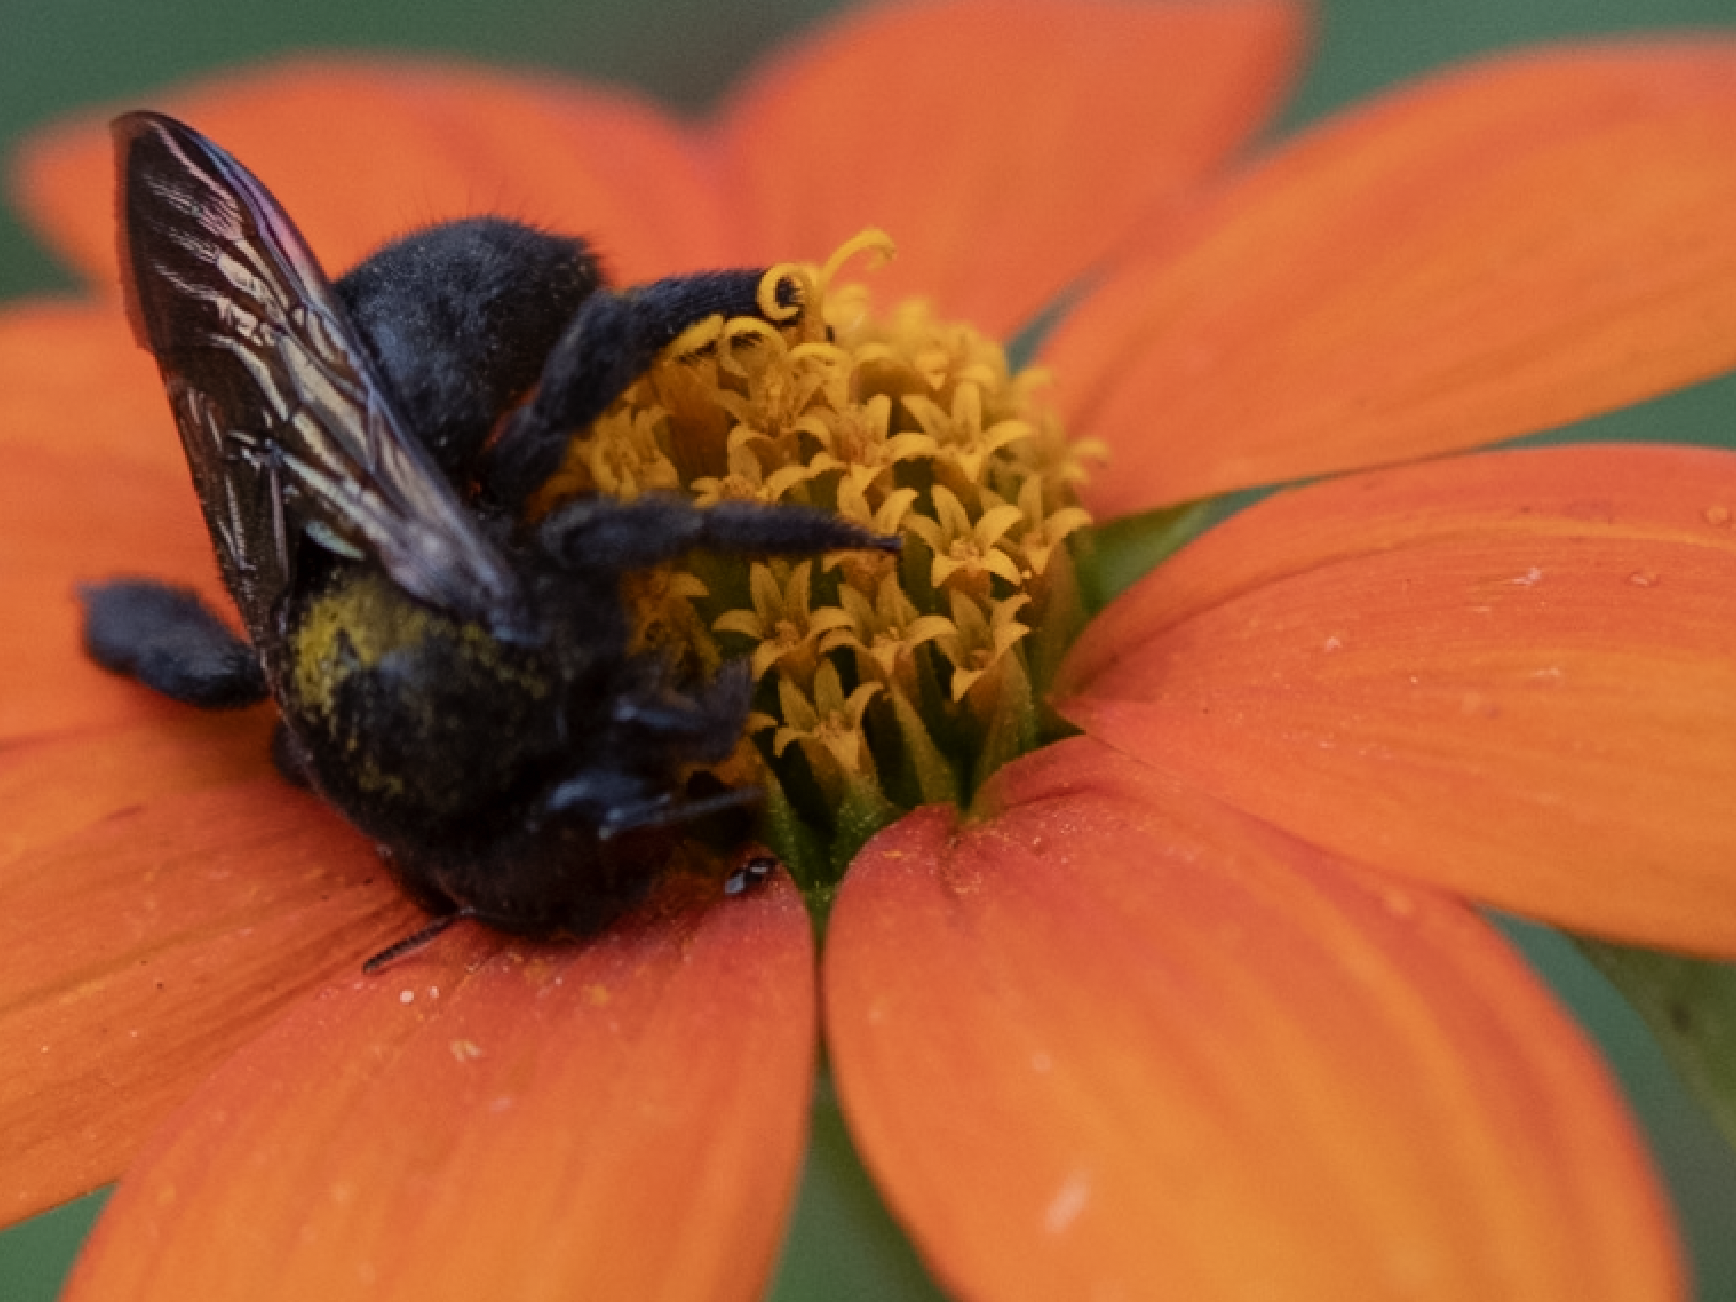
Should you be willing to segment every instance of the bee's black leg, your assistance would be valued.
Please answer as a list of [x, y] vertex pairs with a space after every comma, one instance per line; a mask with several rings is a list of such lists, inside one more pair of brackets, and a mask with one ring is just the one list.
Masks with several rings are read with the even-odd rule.
[[100, 667], [132, 677], [174, 700], [209, 709], [237, 708], [262, 700], [268, 692], [264, 674], [254, 649], [210, 611], [191, 590], [149, 580], [118, 580], [80, 586], [77, 592], [85, 608], [84, 639], [87, 652]]
[[380, 951], [364, 962], [362, 970], [365, 975], [374, 975], [393, 962], [423, 948], [458, 922], [478, 916], [475, 908], [463, 907], [436, 917], [423, 928]]
[[900, 545], [897, 537], [876, 534], [830, 513], [797, 505], [772, 505], [746, 501], [725, 501], [703, 508], [685, 499], [666, 495], [645, 495], [628, 503], [602, 497], [578, 498], [555, 511], [542, 526], [541, 539], [545, 552], [570, 567], [627, 570], [647, 567], [694, 550], [747, 555], [815, 554], [823, 551], [869, 548], [895, 552]]
[[723, 789], [714, 794], [696, 799], [682, 799], [673, 793], [661, 792], [636, 801], [615, 803], [602, 808], [590, 808], [576, 803], [573, 808], [584, 808], [595, 824], [598, 838], [606, 841], [628, 832], [672, 827], [702, 820], [718, 813], [756, 804], [762, 799], [762, 791], [753, 785]]
[[745, 659], [726, 662], [704, 686], [696, 700], [660, 689], [653, 692], [624, 694], [614, 705], [613, 716], [616, 723], [628, 727], [655, 749], [676, 752], [682, 764], [707, 765], [720, 763], [733, 752], [747, 723], [753, 688], [750, 666]]
[[758, 786], [740, 786], [725, 789], [715, 794], [698, 799], [661, 798], [641, 806], [616, 809], [599, 824], [598, 836], [605, 840], [624, 832], [673, 826], [699, 821], [718, 813], [759, 804], [764, 794]]
[[[746, 662], [731, 662], [720, 670], [697, 700], [687, 702], [668, 696], [623, 699], [615, 711], [615, 724], [631, 731], [630, 743], [619, 750], [675, 756], [680, 764], [717, 764], [729, 756], [740, 740], [747, 715], [753, 682]], [[665, 827], [702, 819], [717, 812], [758, 802], [760, 794], [756, 788], [731, 788], [716, 784], [709, 790], [692, 789], [680, 794], [632, 769], [597, 763], [573, 773], [549, 792], [544, 803], [550, 813], [577, 813], [593, 824], [604, 840], [630, 830]]]
[[[671, 278], [623, 291], [600, 289], [585, 298], [546, 361], [535, 398], [512, 416], [498, 441], [486, 452], [480, 480], [488, 500], [516, 517], [525, 499], [558, 468], [572, 432], [590, 424], [654, 362], [657, 353], [693, 324], [718, 313], [727, 317], [760, 315], [758, 289], [765, 272], [748, 268]], [[793, 302], [793, 290], [786, 284], [779, 293]]]

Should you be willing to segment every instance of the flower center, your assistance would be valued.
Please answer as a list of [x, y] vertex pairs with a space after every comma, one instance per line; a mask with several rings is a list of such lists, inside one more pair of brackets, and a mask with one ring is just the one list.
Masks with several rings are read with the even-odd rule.
[[[847, 551], [798, 562], [694, 556], [681, 569], [636, 576], [627, 593], [641, 644], [702, 675], [733, 656], [748, 656], [757, 686], [748, 735], [721, 777], [760, 785], [767, 792], [765, 837], [808, 891], [825, 895], [866, 837], [911, 808], [936, 801], [965, 805], [991, 771], [1061, 730], [1040, 705], [1049, 680], [1084, 619], [1073, 554], [1090, 519], [1073, 494], [1093, 449], [1068, 441], [1041, 399], [1047, 376], [1039, 370], [1010, 371], [1004, 348], [967, 325], [937, 320], [923, 301], [903, 302], [886, 318], [873, 315], [863, 286], [834, 283], [841, 266], [862, 253], [882, 261], [892, 250], [885, 236], [872, 230], [847, 243], [823, 266], [784, 263], [768, 271], [759, 296], [766, 317], [707, 321], [689, 331], [579, 440], [541, 495], [544, 507], [574, 493], [684, 492], [704, 504], [730, 498], [811, 505], [905, 540], [902, 555]], [[780, 307], [776, 289], [789, 281], [801, 290], [800, 308]]]

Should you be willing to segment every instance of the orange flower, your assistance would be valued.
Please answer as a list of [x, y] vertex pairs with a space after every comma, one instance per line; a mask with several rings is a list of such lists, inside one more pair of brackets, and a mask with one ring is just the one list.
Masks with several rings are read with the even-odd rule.
[[[43, 139], [24, 164], [35, 220], [98, 286], [93, 301], [22, 303], [0, 315], [0, 666], [0, 891], [1, 1196], [16, 1218], [127, 1173], [75, 1277], [72, 1297], [757, 1297], [799, 1168], [820, 1006], [844, 1112], [874, 1174], [940, 1281], [960, 1296], [1672, 1298], [1683, 1288], [1668, 1219], [1639, 1141], [1594, 1052], [1463, 896], [1615, 937], [1736, 955], [1736, 654], [1736, 456], [1701, 449], [1604, 447], [1492, 454], [1350, 475], [1272, 498], [1207, 534], [1116, 601], [1068, 655], [1056, 701], [1084, 734], [1001, 768], [971, 812], [927, 807], [878, 835], [844, 877], [818, 967], [805, 910], [787, 878], [727, 903], [684, 881], [595, 943], [535, 947], [465, 927], [372, 980], [356, 964], [418, 921], [352, 830], [270, 772], [265, 714], [202, 718], [94, 670], [78, 653], [73, 585], [124, 570], [218, 586], [157, 380], [115, 304], [108, 143], [94, 119]], [[967, 0], [869, 11], [774, 61], [709, 128], [687, 132], [627, 97], [458, 70], [323, 63], [260, 72], [168, 102], [256, 169], [333, 267], [414, 223], [492, 205], [593, 235], [619, 279], [822, 254], [870, 221], [895, 233], [902, 253], [879, 287], [930, 294], [950, 314], [1004, 334], [1084, 277], [1093, 287], [1045, 349], [1069, 428], [1107, 442], [1112, 466], [1085, 494], [1101, 519], [1264, 482], [1415, 460], [1569, 421], [1736, 365], [1736, 42], [1631, 43], [1510, 58], [1393, 94], [1220, 175], [1275, 99], [1299, 41], [1298, 14], [1279, 0], [1193, 5]]]

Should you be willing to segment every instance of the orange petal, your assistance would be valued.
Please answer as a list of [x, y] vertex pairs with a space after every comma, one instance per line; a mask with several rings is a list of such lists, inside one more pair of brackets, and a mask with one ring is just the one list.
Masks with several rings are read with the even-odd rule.
[[1488, 455], [1351, 478], [1274, 497], [1203, 537], [1118, 600], [1087, 633], [1062, 670], [1059, 709], [1087, 732], [1342, 855], [1575, 928], [1654, 944], [1736, 955], [1736, 818], [1731, 817], [1736, 730], [1736, 455], [1702, 449], [1589, 447]]
[[55, 453], [28, 446], [4, 449], [5, 473], [0, 476], [0, 610], [0, 670], [13, 687], [0, 695], [0, 740], [163, 715], [164, 703], [134, 683], [99, 670], [85, 658], [81, 640], [82, 614], [76, 599], [76, 584], [123, 574], [164, 578], [198, 587], [217, 610], [228, 609], [187, 472], [108, 460], [96, 454]]
[[1499, 60], [1391, 95], [1303, 136], [1223, 192], [1182, 236], [1120, 272], [1065, 322], [1044, 359], [1055, 368], [1070, 429], [1111, 442], [1114, 471], [1089, 487], [1093, 508], [1114, 515], [1252, 485], [1464, 448], [1531, 432], [1655, 395], [1736, 365], [1736, 41], [1707, 39], [1690, 43], [1617, 45]]
[[833, 914], [826, 955], [826, 1019], [844, 1110], [868, 1162], [944, 1287], [999, 1302], [1072, 1296], [1216, 1299], [1667, 1299], [1683, 1292], [1664, 1205], [1631, 1122], [1594, 1053], [1508, 947], [1471, 912], [1435, 893], [1366, 876], [1081, 738], [1025, 758], [999, 775], [990, 818], [958, 827], [943, 809], [922, 811], [874, 840], [851, 868]]
[[369, 1299], [590, 1298], [747, 1299], [761, 1296], [796, 1180], [811, 1091], [814, 1039], [813, 953], [807, 914], [784, 879], [746, 897], [623, 925], [586, 945], [508, 946], [481, 932], [456, 931], [376, 977], [339, 981], [308, 1001], [205, 1085], [121, 1186], [81, 1261], [67, 1298]]
[[[0, 786], [8, 840], [0, 872], [0, 1056], [8, 1065], [0, 1080], [0, 1218], [15, 1220], [117, 1178], [145, 1137], [202, 1079], [297, 994], [413, 929], [419, 916], [391, 883], [364, 839], [269, 771], [263, 716], [246, 721], [197, 719], [191, 726], [19, 746], [6, 751]], [[239, 762], [243, 742], [253, 759]]]
[[90, 456], [88, 473], [92, 480], [109, 473], [123, 479], [126, 472], [112, 468], [112, 462], [140, 463], [186, 475], [184, 458], [154, 360], [134, 340], [121, 309], [115, 304], [94, 305], [68, 301], [39, 299], [8, 304], [0, 314], [0, 448], [9, 458], [16, 448], [25, 447]]
[[136, 813], [166, 796], [258, 782], [270, 777], [269, 736], [275, 713], [268, 708], [219, 713], [201, 712], [136, 689], [158, 706], [135, 723], [86, 731], [80, 734], [18, 740], [0, 750], [0, 819], [6, 830], [0, 857], [0, 880], [31, 871], [14, 866], [42, 854], [108, 820]]
[[[715, 198], [679, 128], [637, 98], [462, 67], [327, 59], [287, 63], [156, 98], [151, 104], [187, 120], [241, 160], [283, 204], [330, 271], [342, 271], [391, 237], [438, 219], [496, 212], [593, 238], [615, 276], [629, 282], [714, 263], [721, 248]], [[110, 286], [115, 281], [111, 151], [103, 113], [84, 116], [34, 138], [18, 166], [24, 205], [40, 232], [96, 282]]]
[[898, 262], [870, 278], [880, 302], [919, 292], [992, 332], [1011, 332], [1128, 236], [1141, 220], [1170, 204], [1215, 168], [1265, 119], [1286, 88], [1300, 41], [1300, 7], [1282, 0], [1242, 0], [1213, 4], [1142, 4], [1111, 0], [965, 0], [958, 3], [874, 7], [845, 21], [761, 71], [725, 120], [725, 176], [739, 187], [729, 209], [746, 239], [745, 259], [820, 258], [865, 226], [882, 226], [900, 246]]

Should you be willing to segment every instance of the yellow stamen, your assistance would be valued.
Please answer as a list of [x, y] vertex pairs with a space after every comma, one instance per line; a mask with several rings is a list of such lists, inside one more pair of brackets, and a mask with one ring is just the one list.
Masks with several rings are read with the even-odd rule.
[[[1098, 448], [1068, 441], [1045, 402], [1046, 373], [1011, 370], [1001, 345], [913, 300], [877, 316], [866, 288], [838, 281], [847, 264], [890, 257], [892, 243], [879, 231], [865, 231], [821, 264], [783, 263], [768, 269], [759, 286], [760, 317], [706, 322], [685, 333], [574, 446], [542, 500], [579, 492], [683, 491], [705, 505], [728, 499], [809, 505], [906, 539], [903, 556], [853, 550], [794, 563], [695, 556], [685, 582], [638, 577], [629, 594], [647, 646], [707, 673], [725, 656], [749, 656], [758, 685], [749, 737], [730, 774], [758, 762], [776, 826], [800, 821], [808, 830], [775, 847], [787, 855], [818, 843], [834, 866], [879, 823], [920, 802], [965, 799], [992, 769], [1037, 742], [1040, 695], [1082, 619], [1072, 553], [1089, 518], [1073, 496]], [[800, 880], [823, 882], [827, 866], [798, 865]]]

